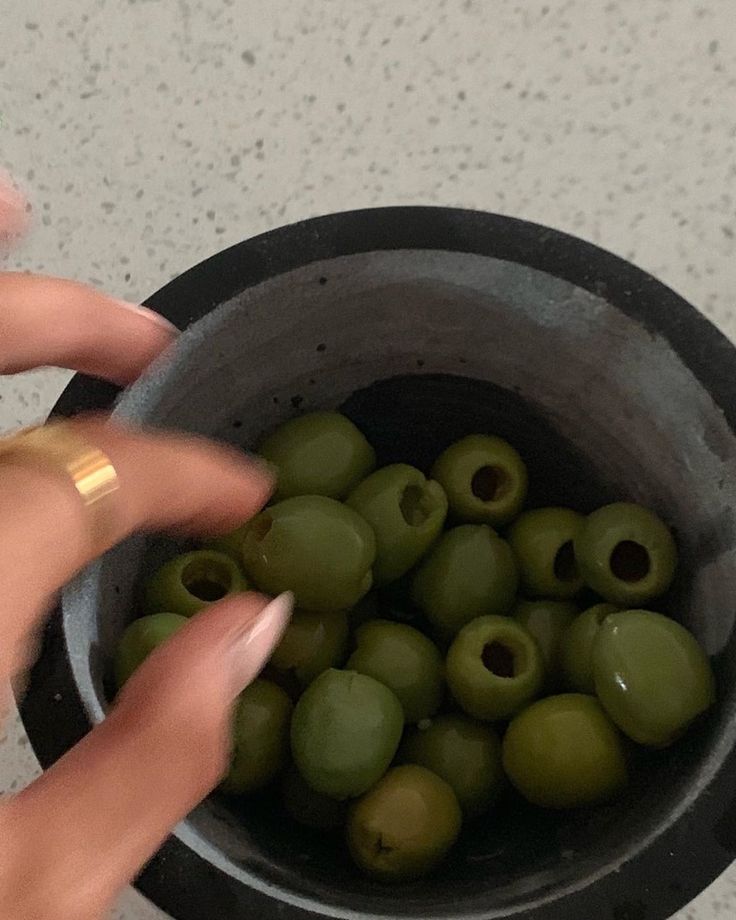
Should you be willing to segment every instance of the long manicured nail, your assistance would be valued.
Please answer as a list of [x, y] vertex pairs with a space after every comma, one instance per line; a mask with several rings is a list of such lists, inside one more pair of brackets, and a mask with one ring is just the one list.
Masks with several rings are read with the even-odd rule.
[[235, 696], [239, 693], [257, 677], [278, 644], [290, 619], [294, 605], [294, 595], [290, 592], [285, 592], [274, 599], [265, 607], [254, 622], [249, 624], [237, 635], [230, 648]]
[[178, 335], [179, 331], [175, 326], [159, 313], [144, 306], [118, 299], [113, 300], [120, 307], [130, 311], [145, 319], [149, 320], [173, 335]]

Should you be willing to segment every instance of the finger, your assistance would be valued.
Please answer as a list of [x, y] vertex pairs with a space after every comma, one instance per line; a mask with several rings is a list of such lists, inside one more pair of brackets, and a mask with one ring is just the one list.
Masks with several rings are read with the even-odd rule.
[[0, 374], [9, 374], [44, 365], [65, 367], [125, 385], [136, 379], [158, 354], [171, 343], [176, 333], [175, 328], [158, 314], [146, 308], [116, 300], [85, 285], [68, 280], [14, 272], [0, 273]]
[[[106, 454], [117, 471], [120, 489], [103, 499], [110, 528], [107, 544], [113, 545], [135, 530], [172, 530], [206, 536], [234, 529], [255, 514], [268, 499], [274, 486], [271, 472], [233, 448], [190, 436], [141, 432], [87, 418], [74, 423], [79, 434]], [[52, 595], [93, 557], [96, 548], [90, 538], [90, 519], [70, 478], [61, 472], [7, 459], [1, 466], [0, 486], [0, 580], [4, 588], [0, 597], [0, 680], [23, 668], [26, 636], [40, 620]]]
[[25, 197], [5, 171], [0, 167], [0, 246], [8, 244], [24, 233], [27, 227], [29, 210]]
[[[236, 695], [257, 675], [280, 638], [291, 614], [292, 597], [285, 594], [269, 604], [259, 595], [246, 595], [217, 603], [191, 621], [153, 653], [128, 682], [107, 719], [0, 812], [0, 834], [5, 850], [18, 854], [11, 874], [26, 872], [36, 911], [27, 916], [100, 917], [120, 888], [134, 876], [170, 831], [222, 778], [229, 763], [231, 707]], [[17, 916], [11, 911], [0, 916]]]

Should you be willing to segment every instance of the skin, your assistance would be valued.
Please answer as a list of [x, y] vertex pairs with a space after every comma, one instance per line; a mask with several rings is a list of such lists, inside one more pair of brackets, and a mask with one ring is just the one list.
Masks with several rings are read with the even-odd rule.
[[276, 467], [278, 481], [276, 495], [278, 501], [299, 495], [322, 495], [341, 500], [375, 467], [375, 452], [364, 436], [349, 419], [337, 412], [313, 412], [287, 421], [262, 441], [258, 449], [259, 455]]
[[447, 499], [441, 486], [433, 480], [427, 480], [420, 471], [406, 464], [393, 464], [378, 470], [358, 485], [347, 498], [347, 504], [360, 514], [372, 527], [376, 537], [377, 552], [373, 570], [376, 584], [381, 585], [397, 580], [418, 562], [441, 532], [447, 512]]
[[[211, 606], [154, 651], [130, 679], [105, 720], [35, 782], [13, 798], [0, 800], [0, 917], [73, 917], [77, 920], [101, 920], [124, 888], [179, 821], [217, 784], [228, 765], [232, 702], [262, 666], [285, 626], [289, 607], [266, 613], [267, 599], [251, 593]], [[272, 490], [272, 478], [235, 451], [196, 438], [139, 432], [90, 418], [76, 423], [87, 438], [106, 452], [119, 474], [121, 489], [109, 498], [109, 530], [103, 550], [137, 531], [177, 531], [204, 538], [233, 529], [262, 507]], [[29, 664], [30, 639], [41, 626], [59, 589], [94, 558], [88, 520], [74, 488], [65, 476], [18, 460], [3, 464], [0, 479], [0, 540], [4, 548], [0, 564], [3, 592], [0, 610], [0, 687], [16, 679]], [[105, 295], [75, 283], [23, 274], [0, 273], [0, 371], [7, 373], [55, 364], [129, 383], [172, 341], [171, 330], [148, 313], [128, 309]]]
[[375, 678], [394, 692], [402, 705], [406, 722], [414, 723], [433, 715], [439, 707], [443, 697], [444, 687], [442, 655], [430, 639], [413, 627], [385, 620], [373, 620], [360, 627], [356, 634], [356, 648], [346, 664], [346, 668]]
[[627, 779], [627, 765], [622, 741], [615, 727], [595, 698], [578, 694], [567, 694], [548, 698], [533, 704], [512, 721], [503, 740], [503, 764], [509, 779], [528, 801], [545, 808], [564, 809], [596, 804], [610, 799], [625, 786]]
[[640, 744], [659, 748], [668, 746], [680, 737], [691, 723], [711, 706], [715, 699], [715, 681], [708, 657], [693, 635], [677, 622], [660, 614], [641, 610], [631, 610], [610, 615], [600, 627], [594, 644], [593, 667], [596, 693], [610, 716], [623, 732]]
[[431, 871], [449, 850], [457, 838], [461, 825], [461, 811], [453, 790], [444, 780], [421, 766], [407, 765], [393, 768], [361, 799], [352, 807], [349, 815], [346, 835], [349, 849], [356, 864], [367, 874], [387, 882], [419, 878]]

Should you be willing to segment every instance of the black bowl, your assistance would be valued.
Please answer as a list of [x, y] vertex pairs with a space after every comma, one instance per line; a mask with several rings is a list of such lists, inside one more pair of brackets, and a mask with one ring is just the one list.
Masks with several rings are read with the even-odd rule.
[[[426, 468], [439, 449], [460, 435], [475, 431], [497, 432], [513, 442], [529, 462], [532, 504], [565, 503], [584, 511], [610, 499], [632, 498], [657, 509], [678, 532], [682, 575], [661, 608], [689, 626], [714, 658], [719, 690], [718, 707], [683, 741], [667, 752], [642, 756], [632, 787], [615, 806], [563, 815], [541, 813], [512, 799], [486, 820], [469, 827], [442, 871], [420, 883], [388, 889], [363, 880], [349, 864], [338, 841], [312, 836], [279, 818], [268, 795], [241, 807], [213, 796], [176, 829], [136, 883], [145, 894], [179, 920], [223, 920], [238, 917], [289, 920], [311, 917], [422, 918], [524, 918], [530, 920], [661, 920], [689, 901], [736, 856], [736, 667], [734, 623], [736, 600], [736, 447], [735, 352], [726, 339], [676, 294], [633, 266], [589, 244], [541, 226], [483, 213], [429, 208], [392, 208], [332, 215], [268, 233], [216, 255], [167, 285], [147, 302], [182, 327], [197, 321], [173, 355], [122, 396], [115, 411], [128, 418], [212, 434], [251, 447], [263, 431], [297, 411], [341, 404], [376, 445], [381, 462], [404, 460]], [[104, 675], [116, 640], [133, 611], [134, 586], [148, 566], [171, 550], [168, 544], [134, 537], [86, 571], [67, 590], [51, 621], [21, 714], [42, 765], [49, 765], [105, 715]], [[56, 406], [59, 414], [112, 406], [116, 390], [78, 375]]]

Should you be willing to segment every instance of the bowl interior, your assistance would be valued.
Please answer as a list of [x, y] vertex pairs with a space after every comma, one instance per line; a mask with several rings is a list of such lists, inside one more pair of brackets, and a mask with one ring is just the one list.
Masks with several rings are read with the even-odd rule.
[[[679, 581], [658, 607], [686, 623], [715, 657], [721, 694], [717, 710], [673, 750], [644, 756], [625, 799], [613, 806], [569, 815], [543, 814], [512, 798], [488, 819], [468, 827], [447, 865], [429, 881], [387, 890], [362, 879], [346, 860], [340, 842], [278, 820], [278, 802], [267, 795], [239, 804], [214, 796], [177, 829], [178, 837], [226, 873], [281, 900], [332, 916], [501, 916], [580, 886], [629, 859], [687, 809], [716, 766], [716, 748], [733, 729], [735, 552], [736, 439], [708, 392], [665, 340], [601, 298], [543, 272], [482, 256], [446, 252], [396, 251], [347, 256], [292, 271], [253, 287], [214, 311], [183, 335], [173, 362], [164, 363], [124, 395], [116, 412], [130, 419], [219, 436], [249, 449], [282, 419], [316, 408], [341, 406], [376, 446], [380, 463], [405, 461], [426, 470], [445, 445], [465, 434], [482, 430], [508, 438], [523, 454], [530, 472], [529, 505], [563, 504], [585, 511], [616, 498], [640, 501], [657, 510], [676, 530], [681, 557]], [[175, 547], [167, 541], [132, 538], [82, 574], [64, 594], [62, 615], [74, 676], [91, 719], [99, 721], [106, 710], [105, 675], [118, 636], [135, 613], [137, 583]]]

